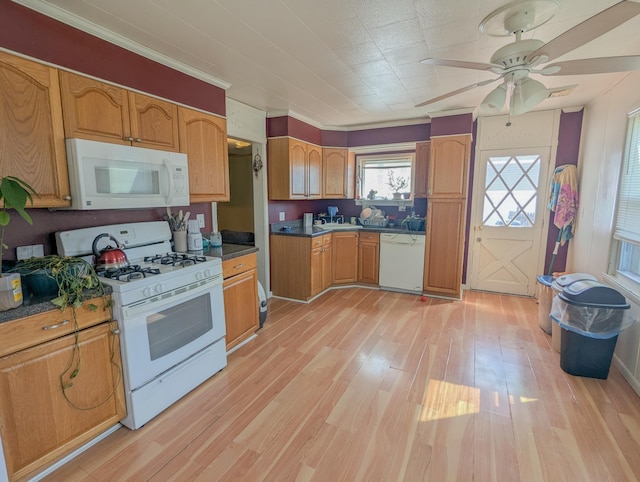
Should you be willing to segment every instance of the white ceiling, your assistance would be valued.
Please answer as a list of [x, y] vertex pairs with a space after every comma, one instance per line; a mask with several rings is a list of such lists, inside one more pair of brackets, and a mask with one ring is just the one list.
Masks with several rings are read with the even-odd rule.
[[[479, 81], [496, 77], [492, 73], [420, 64], [419, 59], [433, 57], [488, 62], [493, 52], [512, 39], [489, 37], [477, 31], [480, 20], [508, 0], [108, 0], [13, 0], [70, 24], [139, 51], [148, 49], [175, 61], [184, 66], [228, 83], [227, 96], [275, 115], [286, 113], [323, 127], [343, 128], [413, 119], [426, 119], [430, 112], [475, 107], [496, 84], [484, 86], [426, 107], [414, 108], [420, 102]], [[563, 60], [640, 53], [640, 15], [614, 30], [556, 60]], [[579, 84], [569, 96], [545, 100], [538, 109], [581, 106], [626, 74], [599, 74], [586, 76], [536, 77], [549, 87]], [[522, 36], [547, 41], [613, 4], [618, 0], [561, 0], [559, 12], [550, 22]]]

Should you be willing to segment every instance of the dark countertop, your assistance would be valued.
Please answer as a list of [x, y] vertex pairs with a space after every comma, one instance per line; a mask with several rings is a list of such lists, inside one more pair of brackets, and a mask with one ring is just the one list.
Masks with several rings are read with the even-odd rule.
[[290, 233], [280, 230], [275, 230], [271, 232], [271, 234], [278, 235], [304, 237], [315, 237], [333, 232], [350, 231], [376, 232], [381, 233], [404, 234], [409, 234], [424, 235], [426, 231], [411, 231], [407, 229], [398, 227], [364, 227], [349, 229], [327, 229], [320, 226], [305, 227], [292, 225]]
[[[24, 299], [22, 305], [16, 308], [0, 312], [0, 323], [2, 323], [48, 311], [58, 310], [61, 309], [50, 301], [56, 296], [41, 297], [33, 296], [27, 293], [23, 284], [23, 293]], [[97, 290], [84, 290], [83, 301], [97, 297], [101, 295]], [[110, 294], [112, 291], [111, 287], [104, 285], [104, 294]]]
[[221, 247], [214, 248], [210, 247], [203, 251], [203, 255], [221, 258], [224, 261], [257, 252], [258, 248], [254, 246], [242, 245], [226, 243], [223, 243]]

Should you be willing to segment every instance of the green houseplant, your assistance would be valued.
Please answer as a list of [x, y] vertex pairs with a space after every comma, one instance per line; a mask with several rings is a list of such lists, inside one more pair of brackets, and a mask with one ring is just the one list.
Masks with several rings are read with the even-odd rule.
[[[5, 230], [11, 220], [10, 209], [14, 209], [18, 214], [30, 224], [32, 224], [32, 219], [25, 209], [28, 203], [33, 204], [32, 194], [38, 196], [34, 189], [24, 181], [14, 176], [5, 176], [0, 179], [0, 201], [3, 205], [0, 209], [0, 260], [4, 257], [4, 250], [9, 247], [4, 243], [4, 238]], [[0, 311], [4, 311], [22, 305], [22, 298], [21, 279], [19, 273], [12, 273], [3, 275], [1, 266], [0, 268]]]

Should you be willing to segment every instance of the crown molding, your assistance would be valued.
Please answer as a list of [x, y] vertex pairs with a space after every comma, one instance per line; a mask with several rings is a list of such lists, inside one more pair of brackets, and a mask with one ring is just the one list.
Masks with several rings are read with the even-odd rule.
[[273, 110], [267, 112], [267, 118], [273, 118], [277, 117], [288, 116], [317, 128], [321, 130], [325, 130], [326, 128], [324, 125], [308, 117], [290, 110]]
[[573, 113], [578, 112], [584, 109], [584, 106], [575, 106], [573, 107], [565, 107], [561, 108], [562, 112], [565, 113]]
[[74, 15], [63, 9], [41, 0], [11, 0], [16, 3], [75, 28], [146, 58], [225, 90], [229, 89], [231, 84], [211, 75], [187, 65], [135, 42], [105, 28]]
[[471, 114], [474, 116], [476, 115], [477, 107], [467, 107], [463, 108], [459, 108], [442, 111], [428, 112], [429, 117], [433, 118], [446, 117], [464, 114]]

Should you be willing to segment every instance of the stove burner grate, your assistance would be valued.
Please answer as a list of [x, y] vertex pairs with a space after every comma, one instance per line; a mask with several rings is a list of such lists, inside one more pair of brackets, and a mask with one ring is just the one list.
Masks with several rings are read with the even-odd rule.
[[131, 265], [131, 266], [115, 269], [108, 269], [97, 271], [97, 276], [116, 280], [126, 282], [144, 278], [148, 275], [153, 275], [160, 274], [160, 269], [158, 268], [142, 267], [138, 265]]
[[168, 253], [164, 254], [160, 254], [152, 256], [148, 256], [144, 258], [144, 262], [156, 263], [164, 265], [179, 266], [183, 267], [207, 261], [206, 258], [207, 257], [182, 253]]

